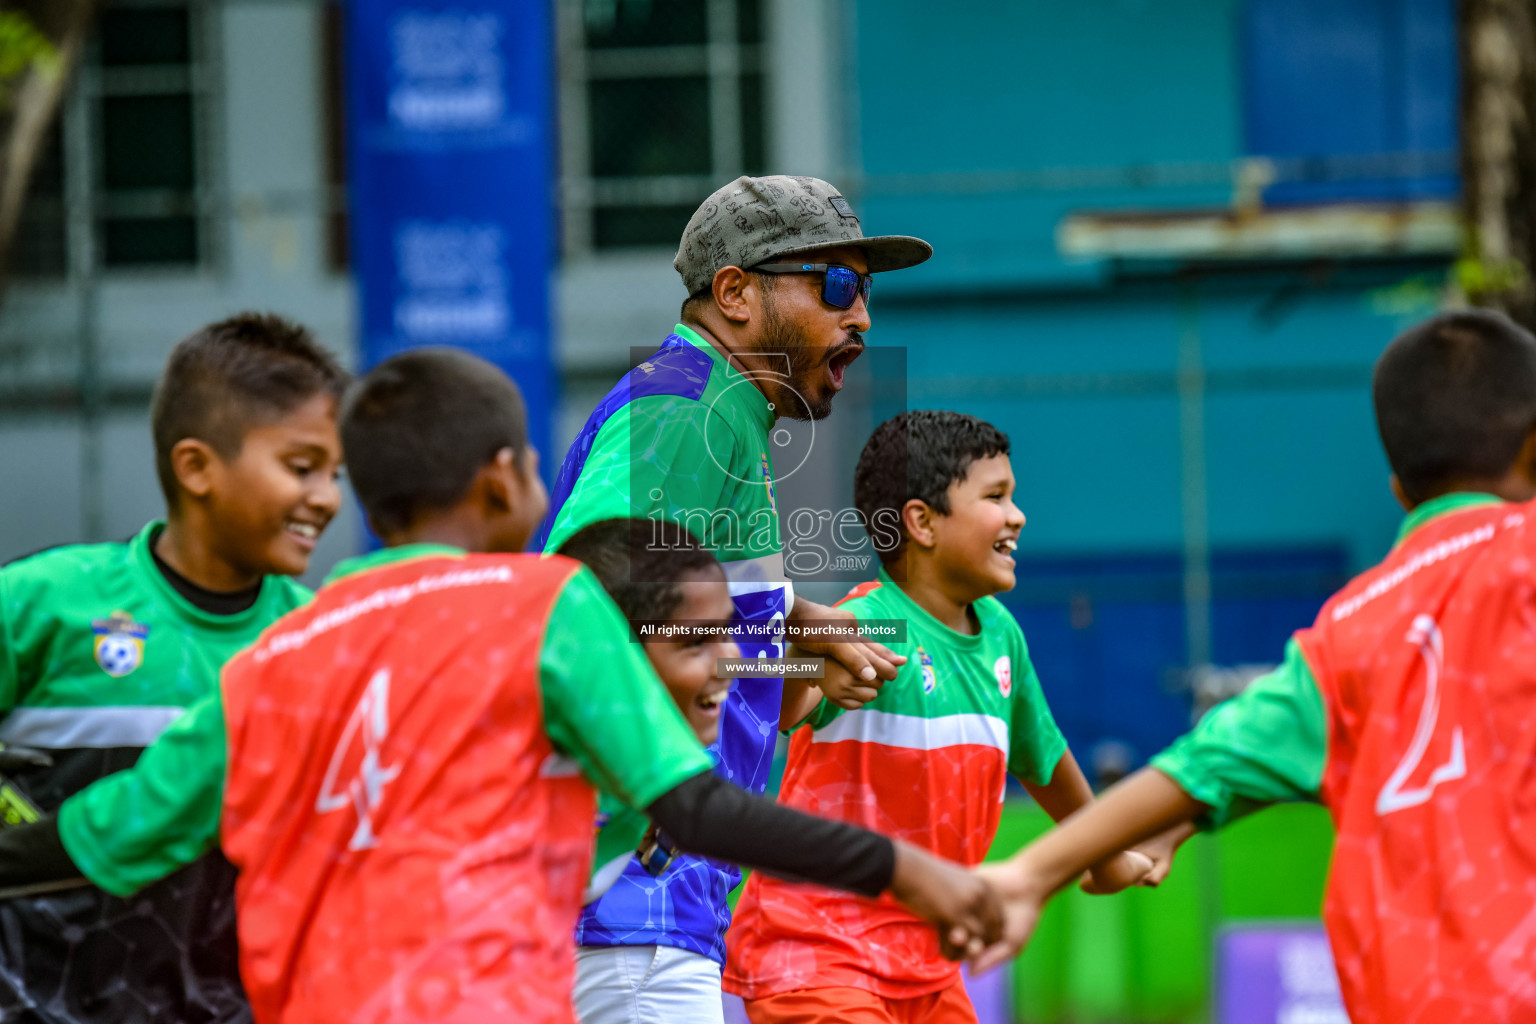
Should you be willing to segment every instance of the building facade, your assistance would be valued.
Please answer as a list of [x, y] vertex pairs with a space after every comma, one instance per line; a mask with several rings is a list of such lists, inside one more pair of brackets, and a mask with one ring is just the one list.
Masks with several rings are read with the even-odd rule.
[[[1273, 660], [1334, 586], [1385, 553], [1399, 520], [1374, 432], [1368, 387], [1371, 362], [1398, 328], [1434, 310], [1457, 246], [1455, 29], [1450, 0], [1092, 0], [1076, 4], [987, 0], [942, 9], [914, 0], [555, 0], [559, 253], [551, 280], [561, 400], [553, 434], [562, 448], [631, 357], [666, 334], [685, 295], [669, 261], [686, 218], [703, 196], [738, 173], [805, 172], [839, 183], [871, 231], [916, 233], [936, 245], [933, 261], [877, 283], [870, 345], [902, 350], [906, 405], [971, 411], [1008, 431], [1025, 514], [1020, 588], [1007, 599], [1023, 622], [1050, 698], [1078, 751], [1099, 749], [1103, 769], [1139, 761], [1188, 723], [1192, 704], [1242, 680], [1246, 665]], [[13, 284], [0, 315], [0, 559], [56, 543], [127, 535], [159, 508], [145, 415], [150, 386], [170, 345], [201, 323], [243, 308], [269, 308], [308, 322], [327, 343], [353, 356], [356, 303], [347, 267], [338, 8], [315, 0], [119, 0], [109, 5], [35, 189]], [[363, 542], [351, 509], [324, 540], [316, 574]], [[833, 480], [826, 500], [849, 503]]]

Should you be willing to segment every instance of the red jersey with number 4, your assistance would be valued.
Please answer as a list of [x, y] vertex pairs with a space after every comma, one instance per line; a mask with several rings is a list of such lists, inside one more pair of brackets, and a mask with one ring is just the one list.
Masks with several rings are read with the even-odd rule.
[[543, 726], [538, 658], [550, 610], [578, 563], [555, 557], [473, 555], [419, 558], [387, 565], [328, 584], [309, 606], [284, 618], [227, 667], [222, 678], [229, 752], [221, 843], [240, 870], [237, 894], [243, 978], [258, 1021], [303, 1024], [340, 1021], [571, 1022], [571, 938], [591, 857], [592, 786], [551, 745]]
[[1536, 1020], [1536, 563], [1536, 506], [1493, 504], [1445, 514], [1413, 530], [1381, 565], [1354, 580], [1324, 606], [1314, 627], [1296, 634], [1328, 710], [1329, 750], [1321, 791], [1338, 833], [1324, 913], [1348, 1010], [1355, 1024], [1478, 1024]]

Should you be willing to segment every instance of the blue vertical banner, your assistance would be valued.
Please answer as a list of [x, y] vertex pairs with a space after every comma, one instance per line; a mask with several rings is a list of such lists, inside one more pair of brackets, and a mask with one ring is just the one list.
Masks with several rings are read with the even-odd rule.
[[495, 362], [517, 381], [527, 401], [530, 436], [549, 468], [560, 462], [548, 447], [556, 386], [551, 361], [548, 299], [552, 252], [551, 5], [545, 0], [350, 0], [347, 6], [347, 81], [352, 259], [359, 291], [361, 350], [365, 368], [406, 349], [430, 345], [459, 347]]

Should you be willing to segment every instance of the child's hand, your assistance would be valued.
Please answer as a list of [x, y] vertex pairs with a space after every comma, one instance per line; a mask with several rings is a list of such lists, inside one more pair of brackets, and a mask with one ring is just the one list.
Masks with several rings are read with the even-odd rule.
[[[781, 705], [780, 728], [786, 731], [796, 728], [814, 712], [823, 697], [844, 710], [855, 710], [877, 697], [884, 682], [877, 678], [872, 683], [859, 680], [841, 664], [826, 659], [823, 678], [813, 681], [807, 680], [787, 679]], [[803, 658], [811, 653], [798, 645], [791, 645], [787, 654], [793, 658]]]
[[983, 864], [975, 869], [975, 873], [993, 887], [1002, 903], [1003, 921], [1001, 934], [996, 941], [977, 951], [974, 946], [968, 951], [967, 964], [973, 976], [982, 974], [1015, 958], [1024, 948], [1036, 927], [1048, 895], [1045, 888], [1036, 884], [1021, 862]]
[[1147, 887], [1157, 887], [1170, 873], [1176, 852], [1185, 841], [1196, 833], [1197, 829], [1192, 823], [1182, 823], [1132, 848], [1152, 859], [1153, 867], [1141, 880], [1138, 884]]
[[[873, 641], [861, 639], [853, 641], [821, 641], [808, 639], [796, 639], [795, 644], [810, 653], [834, 660], [845, 668], [856, 678], [866, 684], [880, 680], [890, 680], [896, 677], [898, 668], [906, 662], [906, 658]], [[855, 624], [858, 620], [852, 613], [843, 609], [820, 605], [802, 598], [796, 598], [789, 621], [842, 622]]]
[[1086, 893], [1097, 895], [1105, 895], [1119, 892], [1133, 885], [1142, 884], [1144, 879], [1155, 869], [1152, 857], [1137, 848], [1121, 852], [1094, 866], [1082, 877], [1079, 888]]
[[844, 666], [836, 662], [826, 661], [824, 677], [817, 682], [823, 696], [838, 707], [848, 710], [856, 710], [877, 697], [885, 681], [878, 678], [868, 681], [858, 679]]
[[912, 845], [897, 841], [895, 845], [896, 861], [889, 889], [890, 893], [911, 911], [936, 925], [944, 954], [953, 960], [965, 955], [977, 955], [1002, 940], [1003, 912], [996, 890], [976, 873]]

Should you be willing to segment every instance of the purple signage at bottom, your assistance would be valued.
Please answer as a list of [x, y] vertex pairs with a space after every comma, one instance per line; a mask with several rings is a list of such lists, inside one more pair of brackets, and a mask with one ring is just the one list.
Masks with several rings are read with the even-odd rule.
[[1011, 1004], [1010, 965], [1005, 965], [979, 977], [973, 977], [966, 968], [961, 971], [967, 993], [974, 1007], [979, 1024], [1012, 1024]]
[[1348, 1024], [1328, 940], [1321, 925], [1301, 924], [1293, 925], [1243, 925], [1224, 928], [1217, 938], [1216, 989], [1216, 1012], [1213, 1024]]

